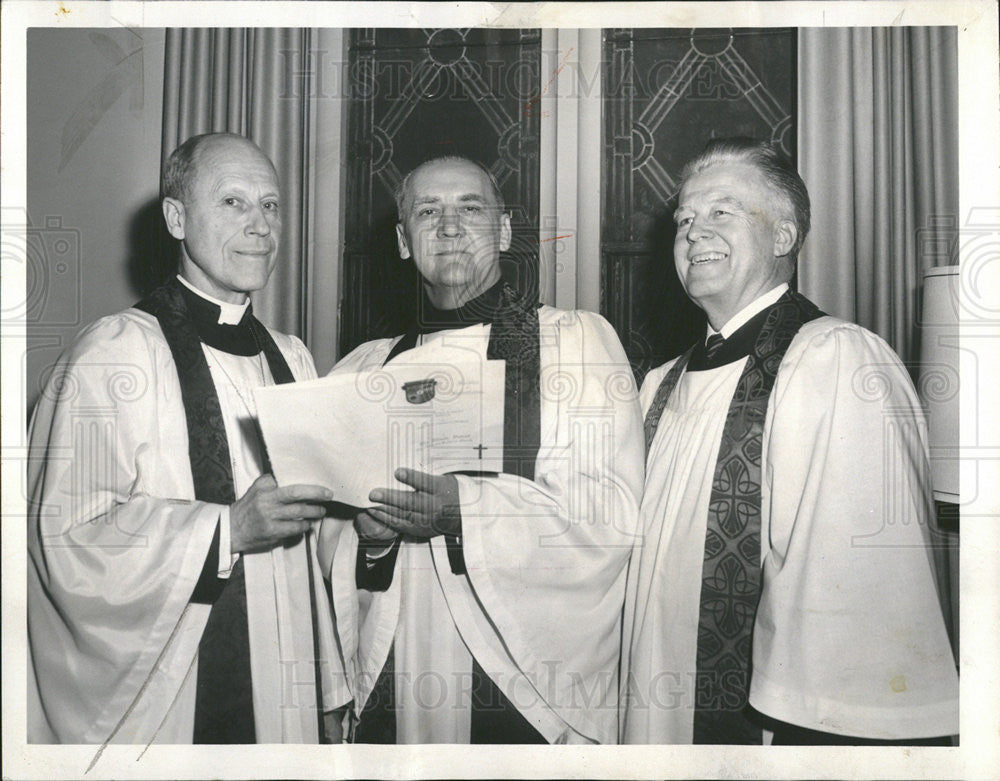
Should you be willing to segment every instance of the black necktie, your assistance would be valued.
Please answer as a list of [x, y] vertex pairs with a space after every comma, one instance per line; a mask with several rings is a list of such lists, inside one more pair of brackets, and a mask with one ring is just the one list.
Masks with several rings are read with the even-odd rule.
[[721, 349], [725, 342], [725, 338], [720, 333], [713, 333], [707, 339], [705, 347], [705, 355], [707, 360], [709, 360]]

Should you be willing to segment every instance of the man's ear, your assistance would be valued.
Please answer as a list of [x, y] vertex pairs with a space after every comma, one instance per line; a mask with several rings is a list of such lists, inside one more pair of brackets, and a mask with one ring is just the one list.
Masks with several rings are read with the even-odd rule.
[[164, 218], [170, 235], [176, 239], [181, 240], [185, 239], [185, 211], [183, 203], [177, 199], [169, 197], [165, 197], [161, 203]]
[[397, 223], [396, 228], [398, 248], [402, 259], [408, 259], [412, 256], [406, 240], [404, 227], [402, 223]]
[[778, 221], [775, 229], [774, 242], [774, 256], [781, 257], [788, 255], [794, 246], [797, 238], [797, 229], [795, 223], [791, 220], [783, 219]]
[[500, 219], [499, 249], [501, 252], [508, 250], [510, 246], [512, 237], [511, 221], [509, 213], [502, 213]]

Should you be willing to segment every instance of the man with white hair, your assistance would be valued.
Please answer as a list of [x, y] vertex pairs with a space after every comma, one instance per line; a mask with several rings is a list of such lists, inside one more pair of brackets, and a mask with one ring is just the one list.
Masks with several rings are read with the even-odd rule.
[[715, 140], [684, 169], [676, 213], [675, 267], [686, 293], [708, 315], [708, 338], [646, 377], [640, 396], [645, 415], [647, 470], [640, 520], [644, 540], [633, 556], [626, 608], [622, 738], [629, 743], [761, 743], [769, 731], [775, 744], [943, 743], [958, 730], [957, 675], [939, 605], [928, 547], [929, 494], [925, 433], [920, 405], [900, 360], [880, 338], [856, 325], [827, 316], [788, 286], [810, 219], [807, 188], [785, 156], [768, 144], [742, 139]]

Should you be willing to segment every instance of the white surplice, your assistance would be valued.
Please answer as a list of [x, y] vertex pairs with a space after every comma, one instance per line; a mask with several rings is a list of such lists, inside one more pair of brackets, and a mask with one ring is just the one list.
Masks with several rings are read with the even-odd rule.
[[[877, 336], [856, 325], [826, 316], [803, 325], [784, 356], [768, 405], [762, 444], [762, 592], [754, 626], [750, 702], [760, 712], [783, 721], [819, 731], [881, 739], [903, 739], [946, 735], [958, 732], [958, 688], [956, 671], [939, 604], [928, 546], [929, 482], [923, 414], [908, 376], [892, 350]], [[707, 516], [716, 459], [730, 402], [746, 358], [715, 369], [684, 373], [664, 411], [649, 453], [641, 518], [644, 540], [633, 561], [626, 604], [625, 653], [629, 666], [624, 695], [623, 742], [634, 743], [687, 743], [692, 742], [698, 621]], [[648, 409], [672, 361], [647, 375], [640, 394], [643, 411]]]
[[[634, 541], [643, 471], [641, 421], [630, 367], [613, 329], [599, 315], [540, 307], [541, 437], [534, 482], [507, 473], [494, 477], [458, 476], [462, 519], [462, 543], [468, 575], [452, 574], [443, 538], [402, 544], [389, 590], [349, 599], [355, 579], [356, 536], [350, 524], [326, 520], [321, 537], [321, 559], [332, 571], [337, 628], [346, 655], [356, 649], [355, 706], [360, 715], [394, 640], [397, 740], [402, 743], [467, 743], [470, 738], [470, 689], [473, 657], [526, 718], [549, 742], [616, 742], [621, 615], [628, 557]], [[365, 371], [381, 367], [396, 340], [384, 339], [364, 344], [341, 361], [333, 371]], [[486, 357], [490, 326], [476, 325], [423, 337]]]
[[[211, 606], [189, 602], [224, 506], [194, 500], [185, 414], [173, 359], [155, 317], [133, 309], [101, 319], [85, 330], [57, 364], [36, 408], [30, 429], [28, 612], [29, 645], [28, 738], [30, 742], [95, 743], [188, 743], [192, 742], [198, 646]], [[244, 556], [257, 742], [318, 742], [308, 567], [313, 567], [326, 711], [349, 700], [314, 545], [308, 562], [304, 539], [293, 545]], [[238, 498], [261, 473], [261, 456], [250, 408], [253, 387], [273, 380], [263, 357], [239, 357], [204, 347], [219, 397], [231, 455], [235, 493]], [[315, 377], [311, 356], [299, 339], [271, 331], [296, 380]]]

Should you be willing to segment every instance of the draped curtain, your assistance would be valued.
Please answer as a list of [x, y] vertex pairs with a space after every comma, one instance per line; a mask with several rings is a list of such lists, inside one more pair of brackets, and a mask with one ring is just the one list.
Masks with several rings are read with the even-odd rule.
[[232, 132], [246, 136], [259, 145], [276, 166], [281, 189], [282, 234], [277, 265], [266, 288], [253, 296], [256, 316], [272, 327], [307, 339], [322, 372], [332, 364], [335, 357], [339, 236], [340, 99], [318, 101], [326, 95], [317, 95], [316, 52], [341, 57], [342, 32], [284, 28], [254, 29], [172, 29], [166, 33], [162, 154], [164, 160], [175, 147], [192, 135], [209, 132]]
[[[919, 355], [919, 310], [923, 273], [930, 267], [956, 263], [958, 208], [957, 28], [953, 27], [898, 27], [890, 28], [804, 28], [799, 31], [799, 118], [798, 151], [799, 169], [810, 191], [813, 226], [798, 265], [799, 289], [826, 312], [857, 323], [879, 334], [895, 349], [914, 374]], [[933, 529], [934, 554], [942, 605], [958, 658], [958, 524]]]
[[799, 31], [799, 169], [810, 191], [814, 223], [799, 264], [799, 289], [827, 312], [862, 325], [886, 339], [909, 366], [917, 361], [919, 350], [917, 330], [921, 279], [926, 268], [952, 263], [958, 220], [957, 30], [953, 27], [900, 27], [892, 28], [804, 28]]

